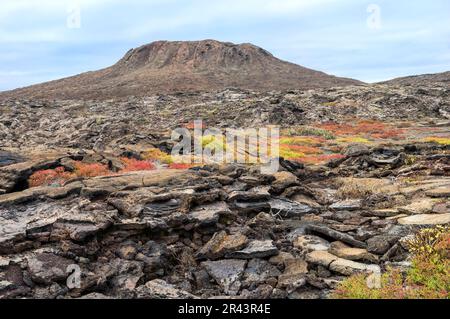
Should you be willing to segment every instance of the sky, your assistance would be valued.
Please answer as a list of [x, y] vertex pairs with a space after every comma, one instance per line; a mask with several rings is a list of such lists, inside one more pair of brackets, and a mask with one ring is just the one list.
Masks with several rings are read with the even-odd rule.
[[107, 67], [119, 60], [129, 49], [158, 40], [197, 40], [210, 39], [238, 43], [251, 43], [262, 47], [281, 59], [334, 75], [353, 78], [368, 82], [375, 82], [409, 75], [450, 71], [450, 1], [444, 0], [206, 0], [0, 0], [0, 91], [21, 87]]

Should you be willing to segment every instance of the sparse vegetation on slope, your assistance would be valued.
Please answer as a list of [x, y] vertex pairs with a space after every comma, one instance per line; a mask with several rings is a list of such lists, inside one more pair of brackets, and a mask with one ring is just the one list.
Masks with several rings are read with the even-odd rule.
[[410, 240], [406, 242], [412, 255], [411, 260], [411, 267], [405, 273], [398, 269], [390, 268], [382, 276], [380, 288], [369, 288], [367, 281], [367, 275], [361, 274], [350, 277], [342, 282], [332, 295], [332, 298], [345, 299], [437, 299], [450, 298], [450, 227], [439, 226], [439, 227], [423, 229]]

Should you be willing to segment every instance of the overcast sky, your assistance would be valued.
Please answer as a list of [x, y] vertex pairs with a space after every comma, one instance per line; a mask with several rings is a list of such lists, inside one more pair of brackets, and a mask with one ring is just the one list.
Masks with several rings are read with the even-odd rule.
[[157, 40], [190, 40], [213, 39], [238, 43], [250, 42], [266, 49], [279, 58], [332, 74], [372, 82], [408, 75], [450, 71], [450, 1], [444, 0], [209, 0], [0, 0], [0, 90], [6, 90], [102, 68], [113, 64], [131, 48]]

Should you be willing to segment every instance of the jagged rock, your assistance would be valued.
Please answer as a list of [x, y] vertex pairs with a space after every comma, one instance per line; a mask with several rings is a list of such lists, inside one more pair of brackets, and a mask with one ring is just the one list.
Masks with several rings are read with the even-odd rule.
[[331, 263], [329, 267], [330, 270], [339, 273], [343, 275], [349, 276], [359, 272], [377, 273], [377, 274], [381, 273], [381, 268], [377, 265], [369, 265], [348, 260], [340, 258]]
[[283, 289], [287, 289], [287, 293], [291, 293], [306, 284], [305, 276], [308, 272], [308, 264], [302, 259], [288, 259], [285, 264], [285, 268], [284, 273], [280, 275], [278, 279], [278, 283], [277, 287]]
[[247, 286], [251, 286], [258, 285], [264, 283], [270, 279], [270, 278], [274, 279], [278, 277], [281, 273], [277, 268], [265, 260], [261, 259], [253, 259], [248, 262], [247, 267], [243, 275], [243, 283]]
[[435, 198], [441, 198], [450, 197], [450, 185], [449, 187], [441, 188], [439, 188], [427, 191], [426, 194], [427, 196]]
[[232, 295], [236, 295], [241, 287], [241, 278], [244, 272], [247, 262], [248, 261], [243, 260], [239, 260], [227, 259], [229, 260], [209, 261], [203, 262], [201, 265], [205, 268], [211, 277], [221, 286], [225, 293]]
[[270, 198], [270, 194], [264, 190], [257, 189], [252, 191], [244, 192], [246, 191], [236, 191], [229, 194], [228, 201], [231, 205], [234, 208], [245, 213], [250, 212], [270, 211], [270, 206], [268, 202]]
[[24, 190], [24, 191], [0, 195], [0, 206], [8, 206], [20, 204], [28, 202], [42, 198], [57, 199], [61, 199], [70, 196], [68, 195], [79, 194], [82, 188], [82, 184], [75, 182], [67, 185], [63, 187], [40, 187], [32, 188]]
[[339, 211], [350, 211], [359, 210], [361, 207], [361, 200], [348, 200], [344, 201], [338, 202], [330, 206], [330, 210], [331, 209]]
[[269, 204], [271, 213], [285, 218], [289, 218], [300, 217], [306, 214], [312, 213], [316, 211], [315, 209], [309, 206], [298, 203], [290, 200], [279, 198], [273, 198], [267, 203]]
[[332, 262], [338, 259], [338, 257], [329, 253], [326, 251], [315, 251], [308, 253], [306, 256], [306, 261], [309, 263], [320, 265], [326, 268], [328, 268]]
[[321, 206], [317, 201], [308, 196], [301, 194], [296, 194], [290, 199], [296, 202], [313, 208], [320, 208]]
[[353, 237], [347, 234], [337, 231], [331, 229], [325, 226], [317, 225], [308, 225], [307, 228], [308, 231], [318, 233], [330, 237], [334, 239], [348, 244], [358, 248], [366, 248], [366, 244], [353, 238]]
[[142, 246], [138, 248], [138, 252], [135, 257], [135, 260], [140, 261], [144, 263], [144, 273], [151, 277], [157, 274], [164, 274], [164, 270], [167, 266], [170, 254], [165, 244], [153, 241], [149, 241]]
[[13, 153], [0, 150], [0, 167], [7, 166], [22, 162], [25, 160], [22, 156]]
[[402, 225], [439, 225], [450, 224], [450, 213], [448, 214], [434, 214], [416, 215], [402, 218], [398, 219], [398, 223]]
[[91, 293], [76, 299], [79, 299], [84, 300], [82, 299], [91, 300], [102, 300], [113, 299], [112, 297], [104, 295], [105, 294], [97, 293]]
[[185, 291], [178, 289], [164, 281], [165, 280], [156, 279], [148, 282], [144, 285], [137, 287], [135, 292], [137, 299], [198, 299], [195, 296]]
[[313, 251], [327, 251], [330, 247], [330, 243], [327, 241], [317, 236], [309, 235], [303, 235], [298, 237], [297, 237], [293, 243], [293, 246], [300, 249], [308, 252]]
[[113, 289], [120, 291], [132, 291], [136, 288], [138, 283], [144, 275], [143, 270], [143, 263], [136, 261], [130, 261], [117, 258], [109, 262], [111, 266], [114, 271], [114, 276], [110, 279], [109, 283]]
[[287, 252], [280, 252], [279, 254], [274, 256], [269, 259], [269, 262], [274, 265], [279, 266], [285, 267], [287, 262], [292, 259], [295, 259], [295, 257], [291, 254]]
[[18, 209], [12, 208], [0, 208], [0, 252], [10, 252], [18, 249], [17, 243], [23, 242], [34, 239], [43, 242], [51, 240], [61, 240], [69, 238], [76, 241], [82, 241], [100, 231], [109, 228], [113, 223], [113, 217], [118, 212], [114, 211], [109, 211], [104, 207], [95, 208], [86, 206], [86, 209], [81, 208], [78, 204], [53, 202], [46, 203], [34, 202]]
[[450, 201], [446, 201], [448, 202], [443, 202], [435, 204], [433, 207], [432, 213], [437, 214], [441, 214], [450, 213]]
[[271, 215], [266, 213], [261, 213], [256, 216], [247, 222], [248, 227], [261, 228], [267, 228], [272, 227], [277, 224], [277, 222], [275, 218]]
[[378, 235], [380, 236], [375, 236], [367, 240], [367, 251], [378, 255], [382, 255], [386, 253], [391, 247], [393, 244], [397, 242], [400, 238], [396, 236], [386, 235]]
[[44, 159], [46, 160], [41, 160], [25, 162], [10, 165], [6, 166], [0, 167], [0, 184], [1, 188], [6, 192], [11, 192], [16, 188], [20, 188], [22, 185], [27, 184], [27, 179], [36, 171], [53, 167], [56, 167], [58, 163], [58, 159], [50, 159], [52, 160]]
[[260, 241], [254, 240], [249, 243], [245, 249], [227, 254], [226, 258], [243, 259], [264, 258], [273, 256], [278, 254], [278, 249], [274, 245], [272, 240], [268, 240]]
[[370, 152], [370, 150], [368, 146], [364, 144], [352, 144], [348, 146], [344, 152], [344, 155], [350, 157], [356, 157], [364, 155], [368, 155]]
[[67, 293], [68, 289], [66, 287], [62, 286], [57, 283], [54, 283], [49, 286], [45, 287], [36, 287], [34, 291], [35, 298], [38, 299], [55, 299]]
[[10, 262], [10, 260], [11, 259], [7, 258], [0, 256], [0, 269], [2, 269], [8, 266], [9, 266]]
[[232, 214], [230, 210], [225, 202], [217, 202], [209, 204], [202, 205], [192, 210], [188, 216], [190, 222], [195, 223], [196, 227], [204, 227], [214, 225], [218, 223], [221, 217], [228, 217]]
[[375, 272], [380, 273], [381, 271], [378, 265], [369, 265], [348, 260], [341, 258], [324, 251], [315, 251], [307, 254], [306, 259], [309, 263], [320, 265], [329, 269], [332, 271], [348, 276], [354, 274], [358, 272]]
[[254, 290], [250, 291], [246, 290], [243, 290], [239, 297], [239, 298], [250, 299], [255, 299], [262, 300], [269, 299], [274, 289], [271, 285], [265, 284], [259, 286]]
[[65, 280], [68, 276], [68, 266], [74, 264], [74, 261], [61, 257], [51, 253], [41, 253], [34, 256], [27, 258], [28, 270], [33, 281], [39, 284], [45, 284], [49, 285], [56, 281], [60, 281]]
[[401, 166], [404, 162], [405, 158], [405, 155], [406, 154], [402, 153], [397, 156], [387, 158], [383, 156], [380, 157], [373, 153], [370, 157], [370, 162], [378, 166], [382, 166], [389, 165], [392, 167], [396, 167]]
[[398, 215], [399, 213], [398, 209], [375, 209], [377, 210], [373, 210], [365, 212], [365, 215], [380, 217], [392, 217]]
[[272, 185], [271, 189], [274, 194], [280, 194], [287, 188], [291, 186], [293, 186], [300, 185], [296, 176], [289, 172], [283, 171], [274, 174], [275, 181], [272, 184]]
[[248, 240], [246, 236], [241, 234], [229, 235], [224, 231], [215, 234], [212, 238], [195, 256], [199, 259], [208, 259], [215, 260], [223, 257], [227, 254], [237, 251], [243, 248], [247, 245]]
[[434, 206], [437, 202], [437, 200], [433, 199], [426, 198], [419, 200], [412, 203], [406, 206], [400, 207], [398, 207], [398, 212], [412, 215], [421, 214], [427, 214], [432, 212]]
[[348, 246], [341, 242], [332, 242], [329, 250], [328, 251], [332, 254], [338, 257], [349, 260], [356, 261], [360, 260], [367, 261], [374, 263], [378, 263], [378, 257], [370, 253], [365, 249], [357, 248], [353, 248]]
[[138, 250], [135, 243], [131, 242], [126, 242], [122, 244], [121, 244], [119, 248], [116, 251], [117, 256], [122, 259], [131, 260], [133, 260], [135, 258], [138, 251]]

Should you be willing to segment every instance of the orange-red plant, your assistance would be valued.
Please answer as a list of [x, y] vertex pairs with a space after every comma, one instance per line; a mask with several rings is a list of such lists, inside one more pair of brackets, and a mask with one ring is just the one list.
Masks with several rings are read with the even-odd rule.
[[38, 171], [31, 175], [28, 181], [30, 187], [46, 186], [50, 185], [55, 184], [60, 186], [64, 184], [64, 182], [74, 177], [71, 173], [65, 171], [64, 167], [59, 167], [55, 169], [43, 170]]
[[320, 154], [324, 151], [319, 148], [310, 146], [296, 145], [283, 145], [285, 144], [281, 145], [281, 148], [285, 148], [288, 149], [305, 154], [309, 155], [312, 154]]
[[109, 173], [111, 173], [106, 165], [98, 164], [99, 163], [89, 164], [81, 162], [76, 162], [75, 165], [75, 170], [74, 172], [76, 176], [81, 177], [85, 177], [90, 178], [88, 177], [106, 176], [111, 174]]
[[122, 172], [127, 172], [142, 171], [153, 170], [156, 168], [154, 164], [149, 161], [145, 161], [129, 158], [123, 158], [121, 159], [125, 166], [121, 171]]
[[384, 123], [375, 121], [360, 121], [353, 125], [349, 124], [340, 124], [332, 122], [323, 123], [319, 125], [320, 128], [327, 130], [338, 136], [346, 136], [350, 135], [357, 136], [366, 135], [374, 138], [383, 139], [399, 138], [404, 134], [404, 130], [400, 129], [393, 128], [393, 127]]

